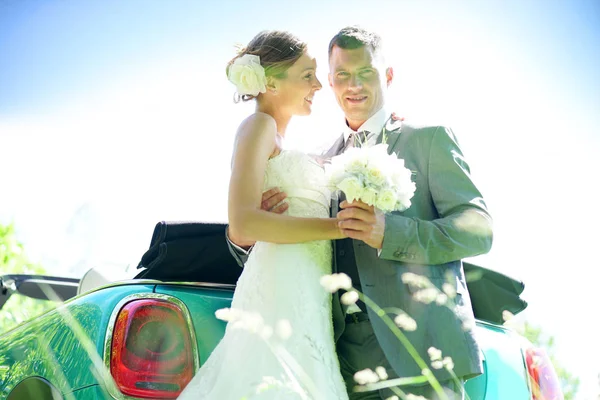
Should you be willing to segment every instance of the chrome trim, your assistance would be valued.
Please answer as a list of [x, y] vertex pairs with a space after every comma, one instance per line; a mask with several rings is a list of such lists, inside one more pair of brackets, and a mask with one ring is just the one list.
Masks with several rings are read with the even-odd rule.
[[226, 284], [206, 282], [178, 281], [165, 281], [149, 279], [131, 279], [129, 280], [125, 280], [114, 282], [100, 286], [86, 292], [78, 294], [78, 295], [68, 300], [68, 301], [105, 289], [119, 286], [147, 284], [154, 285], [164, 285], [177, 284], [190, 286], [225, 289], [232, 290], [237, 286], [234, 284]]
[[[114, 307], [109, 320], [105, 337], [103, 359], [108, 372], [110, 375], [110, 360], [112, 340], [115, 325], [118, 314], [125, 305], [134, 300], [153, 299], [158, 299], [167, 301], [173, 303], [181, 308], [186, 322], [190, 328], [190, 333], [194, 366], [194, 376], [200, 367], [199, 352], [197, 347], [196, 334], [189, 310], [183, 301], [173, 296], [164, 294], [152, 293], [139, 293], [129, 295], [120, 300], [118, 304]], [[138, 400], [138, 398], [125, 395], [119, 391], [116, 384], [108, 388], [109, 393], [114, 399], [121, 400]]]
[[105, 285], [101, 285], [83, 293], [81, 293], [71, 299], [78, 298], [104, 289], [109, 288], [120, 286], [136, 284], [135, 285], [143, 284], [147, 284], [154, 285], [162, 281], [146, 279], [130, 279], [128, 280], [124, 280], [112, 282]]
[[234, 284], [228, 284], [218, 283], [202, 282], [180, 281], [158, 281], [161, 282], [156, 285], [183, 285], [187, 286], [212, 288], [230, 290], [234, 290], [237, 286]]

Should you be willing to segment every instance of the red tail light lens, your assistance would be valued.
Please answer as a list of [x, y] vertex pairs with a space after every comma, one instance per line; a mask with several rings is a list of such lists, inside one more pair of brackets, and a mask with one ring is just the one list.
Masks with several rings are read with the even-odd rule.
[[190, 331], [182, 310], [175, 304], [160, 299], [142, 299], [129, 302], [121, 309], [116, 320], [111, 346], [110, 367], [111, 373], [120, 391], [125, 395], [142, 398], [156, 398], [175, 399], [194, 376], [194, 364]]
[[548, 355], [542, 348], [528, 348], [525, 353], [528, 372], [532, 388], [532, 400], [565, 400], [560, 386], [560, 382]]

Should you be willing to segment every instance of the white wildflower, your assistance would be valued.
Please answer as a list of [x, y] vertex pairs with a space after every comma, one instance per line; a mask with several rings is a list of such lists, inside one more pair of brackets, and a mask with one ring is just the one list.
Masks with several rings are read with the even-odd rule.
[[409, 272], [407, 272], [402, 274], [401, 278], [404, 283], [416, 289], [420, 289], [429, 288], [433, 287], [433, 285], [429, 279], [421, 275]]
[[237, 329], [241, 329], [253, 333], [259, 334], [262, 330], [264, 325], [264, 321], [262, 317], [259, 313], [255, 312], [246, 312], [242, 311], [240, 316], [236, 319], [230, 321], [232, 328]]
[[215, 311], [215, 314], [216, 318], [225, 321], [229, 321], [231, 316], [231, 310], [228, 308], [222, 308], [224, 309], [219, 309]]
[[333, 273], [335, 274], [321, 276], [320, 283], [329, 293], [334, 293], [340, 289], [350, 290], [352, 287], [352, 282], [349, 276], [343, 273]]
[[442, 359], [442, 351], [432, 346], [427, 350], [431, 361], [437, 361]]
[[264, 326], [260, 332], [260, 335], [262, 339], [266, 340], [270, 339], [273, 334], [273, 328], [269, 326]]
[[284, 340], [286, 340], [291, 336], [293, 332], [292, 327], [288, 319], [283, 319], [276, 322], [275, 331], [278, 337]]
[[256, 390], [256, 394], [260, 394], [274, 388], [283, 386], [283, 382], [282, 382], [271, 376], [264, 376], [262, 382], [257, 386]]
[[395, 324], [402, 329], [406, 331], [414, 331], [417, 329], [417, 325], [416, 321], [407, 314], [406, 313], [402, 313], [397, 315], [394, 319]]
[[363, 370], [359, 371], [354, 374], [354, 380], [360, 385], [365, 385], [371, 383], [376, 383], [379, 381], [379, 377], [375, 372], [368, 368]]
[[454, 369], [454, 365], [453, 361], [451, 357], [444, 357], [444, 359], [442, 360], [444, 368], [445, 368], [449, 371], [450, 371]]
[[413, 294], [413, 298], [417, 301], [422, 303], [429, 304], [436, 300], [439, 292], [437, 288], [433, 287], [434, 288], [428, 288], [422, 289], [418, 291]]
[[241, 310], [230, 308], [225, 308], [217, 310], [216, 309], [215, 314], [216, 318], [225, 321], [229, 322], [233, 322], [239, 320], [242, 316], [243, 312]]
[[388, 375], [386, 370], [384, 367], [380, 366], [376, 367], [375, 371], [380, 380], [386, 380], [388, 379]]
[[466, 331], [470, 331], [474, 329], [475, 327], [475, 321], [470, 319], [471, 320], [467, 320], [463, 321], [462, 325], [462, 329], [466, 332]]
[[436, 304], [441, 305], [439, 306], [446, 304], [448, 300], [448, 296], [445, 294], [442, 293], [438, 294], [435, 300]]
[[357, 292], [353, 290], [352, 291], [348, 291], [341, 296], [340, 300], [342, 304], [347, 305], [351, 305], [356, 303], [359, 298], [359, 296]]
[[432, 361], [431, 364], [432, 368], [437, 369], [442, 369], [444, 366], [443, 362], [440, 360], [435, 360], [437, 361]]
[[442, 285], [442, 289], [445, 294], [450, 298], [454, 298], [456, 295], [456, 290], [454, 286], [447, 282]]
[[428, 399], [422, 396], [418, 395], [413, 395], [415, 394], [408, 393], [406, 396], [406, 400], [428, 400]]
[[507, 310], [503, 310], [502, 315], [502, 317], [505, 322], [511, 320], [514, 316], [514, 314]]

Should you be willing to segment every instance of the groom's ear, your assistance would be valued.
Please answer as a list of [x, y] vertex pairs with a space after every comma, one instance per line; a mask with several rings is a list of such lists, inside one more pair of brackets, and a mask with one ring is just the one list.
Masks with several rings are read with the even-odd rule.
[[333, 78], [331, 73], [328, 73], [328, 78], [329, 86], [333, 88]]
[[393, 74], [393, 69], [392, 67], [388, 67], [386, 70], [386, 80], [387, 86], [388, 88], [391, 84], [393, 80], [394, 72]]
[[278, 93], [279, 85], [279, 83], [274, 77], [270, 76], [271, 77], [267, 77], [267, 82], [266, 87], [268, 91], [275, 95]]

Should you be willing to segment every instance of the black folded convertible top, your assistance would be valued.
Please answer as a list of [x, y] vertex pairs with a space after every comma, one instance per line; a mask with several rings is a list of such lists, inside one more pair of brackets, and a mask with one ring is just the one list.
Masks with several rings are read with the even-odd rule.
[[[138, 267], [143, 270], [135, 277], [168, 281], [191, 281], [228, 284], [235, 284], [242, 270], [230, 253], [225, 237], [226, 224], [216, 223], [188, 222], [168, 222], [162, 221], [155, 226], [149, 249], [142, 257]], [[474, 313], [477, 319], [499, 324], [503, 323], [503, 310], [516, 314], [527, 308], [527, 303], [520, 296], [524, 288], [523, 282], [492, 270], [465, 262], [463, 264]]]

